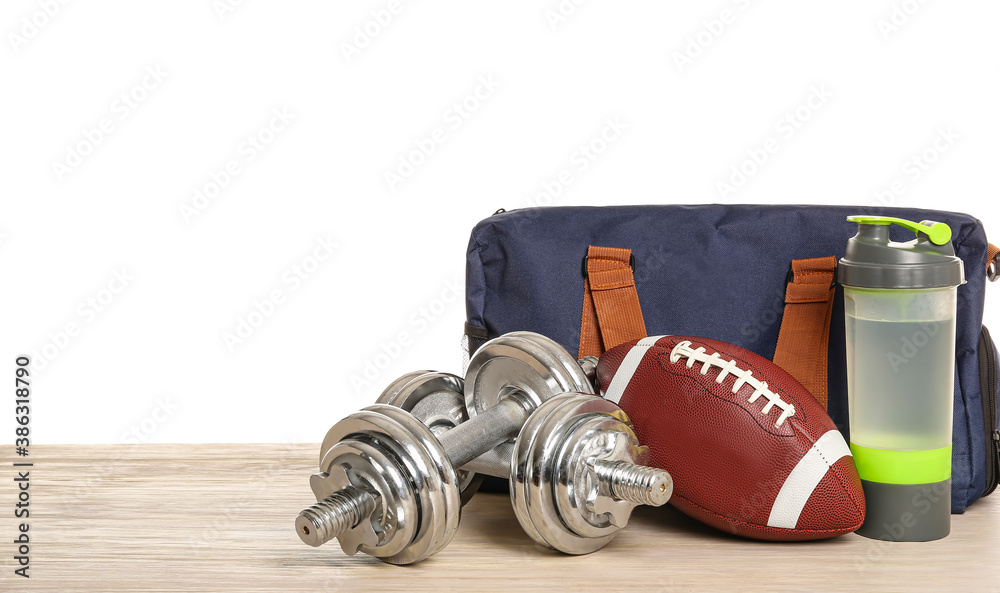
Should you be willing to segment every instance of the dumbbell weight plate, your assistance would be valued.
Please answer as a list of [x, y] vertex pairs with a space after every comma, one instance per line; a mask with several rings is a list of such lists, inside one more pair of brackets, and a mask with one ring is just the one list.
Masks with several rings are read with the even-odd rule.
[[595, 497], [598, 492], [597, 484], [590, 484], [585, 481], [577, 481], [572, 488], [564, 488], [569, 476], [578, 476], [588, 469], [591, 460], [622, 461], [641, 466], [647, 465], [650, 457], [648, 447], [640, 445], [631, 423], [622, 410], [608, 408], [610, 403], [602, 399], [589, 406], [582, 406], [572, 413], [590, 415], [585, 419], [580, 418], [572, 429], [570, 439], [584, 444], [572, 455], [554, 457], [553, 483], [557, 486], [551, 491], [552, 499], [561, 509], [566, 523], [575, 533], [589, 537], [615, 533], [626, 525], [628, 518], [636, 505], [632, 502], [617, 500], [610, 496]]
[[[351, 415], [332, 427], [324, 440], [321, 467], [333, 479], [340, 473], [363, 483], [351, 483], [356, 487], [362, 487], [364, 481], [381, 482], [379, 490], [396, 500], [381, 500], [381, 513], [392, 512], [388, 524], [399, 533], [385, 533], [377, 546], [361, 545], [359, 550], [393, 564], [409, 564], [429, 557], [447, 545], [457, 530], [460, 518], [461, 496], [456, 473], [439, 442], [429, 428], [408, 412], [394, 406], [376, 404]], [[314, 485], [318, 499], [345, 485], [332, 481], [328, 486]], [[349, 467], [346, 471], [340, 469], [340, 461], [346, 461]]]
[[418, 527], [416, 497], [411, 483], [400, 469], [396, 453], [381, 446], [368, 432], [372, 428], [363, 417], [347, 417], [341, 422], [349, 422], [353, 432], [352, 438], [338, 442], [328, 451], [325, 460], [320, 466], [321, 473], [311, 476], [310, 483], [318, 501], [346, 488], [368, 485], [379, 492], [403, 493], [391, 497], [401, 505], [401, 510], [389, 510], [389, 497], [378, 497], [372, 516], [338, 535], [338, 542], [346, 554], [353, 555], [360, 551], [381, 556], [391, 556], [402, 550], [415, 534]]
[[593, 387], [579, 363], [558, 343], [540, 334], [532, 332], [511, 332], [490, 340], [477, 350], [470, 361], [466, 375], [464, 389], [466, 410], [470, 417], [493, 406], [504, 397], [512, 394], [529, 399], [534, 408], [554, 395], [569, 392], [594, 393]]
[[[510, 493], [515, 511], [521, 524], [534, 540], [547, 546], [571, 554], [586, 554], [602, 548], [619, 533], [621, 527], [613, 523], [608, 512], [591, 509], [589, 504], [597, 484], [580, 478], [587, 475], [586, 466], [591, 459], [607, 459], [642, 463], [647, 460], [648, 449], [640, 446], [627, 418], [617, 406], [594, 395], [564, 394], [551, 399], [538, 408], [525, 425], [515, 443], [511, 463]], [[612, 507], [620, 505], [623, 516], [631, 512], [632, 502], [609, 502]]]
[[[395, 406], [409, 412], [428, 427], [437, 436], [467, 420], [464, 397], [464, 381], [459, 377], [451, 374], [431, 371], [416, 371], [402, 376], [391, 384], [378, 398], [377, 403]], [[462, 502], [463, 506], [469, 501], [479, 488], [483, 478], [473, 472], [458, 471], [459, 486], [462, 493]]]

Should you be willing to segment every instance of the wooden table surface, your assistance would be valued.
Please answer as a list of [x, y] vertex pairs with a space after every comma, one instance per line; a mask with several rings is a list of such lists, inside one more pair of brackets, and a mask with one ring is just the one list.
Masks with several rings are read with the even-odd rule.
[[506, 495], [479, 494], [464, 510], [461, 528], [449, 547], [421, 564], [402, 567], [387, 565], [367, 556], [346, 557], [335, 542], [314, 549], [299, 542], [292, 525], [298, 510], [314, 502], [307, 479], [315, 469], [318, 445], [118, 445], [114, 446], [32, 446], [31, 455], [30, 580], [14, 576], [15, 488], [12, 446], [0, 455], [0, 554], [0, 591], [423, 591], [464, 590], [639, 591], [657, 593], [698, 590], [741, 591], [895, 591], [916, 590], [1000, 592], [1000, 496], [978, 502], [963, 515], [953, 516], [951, 536], [938, 542], [896, 544], [865, 539], [853, 534], [825, 541], [795, 544], [765, 543], [739, 539], [702, 526], [673, 509], [639, 509], [628, 526], [609, 546], [589, 556], [571, 557], [538, 548], [520, 529]]

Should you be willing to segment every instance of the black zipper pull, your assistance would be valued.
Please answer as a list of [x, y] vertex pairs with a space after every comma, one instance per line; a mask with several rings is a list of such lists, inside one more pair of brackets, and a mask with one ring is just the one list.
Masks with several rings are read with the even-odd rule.
[[503, 208], [500, 208], [494, 212], [493, 215], [494, 215], [500, 214], [505, 212], [507, 211]]
[[983, 495], [984, 497], [992, 494], [997, 487], [997, 476], [1000, 476], [1000, 429], [996, 429], [992, 434], [993, 454], [994, 474], [994, 480], [992, 484], [987, 484], [987, 488]]

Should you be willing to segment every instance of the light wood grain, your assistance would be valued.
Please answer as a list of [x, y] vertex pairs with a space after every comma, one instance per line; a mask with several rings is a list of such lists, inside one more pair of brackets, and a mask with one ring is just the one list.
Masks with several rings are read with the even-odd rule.
[[622, 591], [630, 589], [653, 593], [696, 590], [741, 591], [900, 591], [909, 589], [1000, 592], [1000, 497], [977, 502], [965, 515], [953, 516], [952, 536], [938, 542], [893, 544], [865, 539], [853, 534], [820, 542], [781, 544], [745, 541], [702, 526], [672, 509], [640, 509], [627, 529], [605, 549], [587, 556], [569, 557], [538, 548], [519, 528], [506, 496], [480, 493], [464, 511], [461, 530], [448, 548], [421, 564], [405, 567], [389, 566], [367, 556], [346, 557], [335, 543], [315, 549], [301, 543], [293, 531], [293, 519], [301, 508], [314, 502], [307, 482], [316, 465], [317, 445], [123, 445], [115, 446], [33, 446], [31, 484], [31, 580], [13, 576], [14, 500], [12, 450], [0, 454], [0, 555], [3, 559], [0, 591], [402, 591], [483, 590]]

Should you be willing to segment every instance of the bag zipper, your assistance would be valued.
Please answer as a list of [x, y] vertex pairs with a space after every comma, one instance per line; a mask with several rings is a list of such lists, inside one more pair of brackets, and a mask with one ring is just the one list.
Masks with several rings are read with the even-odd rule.
[[992, 493], [1000, 481], [1000, 431], [997, 427], [997, 402], [998, 372], [995, 348], [988, 329], [984, 326], [982, 328], [979, 349], [982, 400], [983, 406], [985, 433], [987, 448], [986, 488], [983, 494], [984, 497]]

